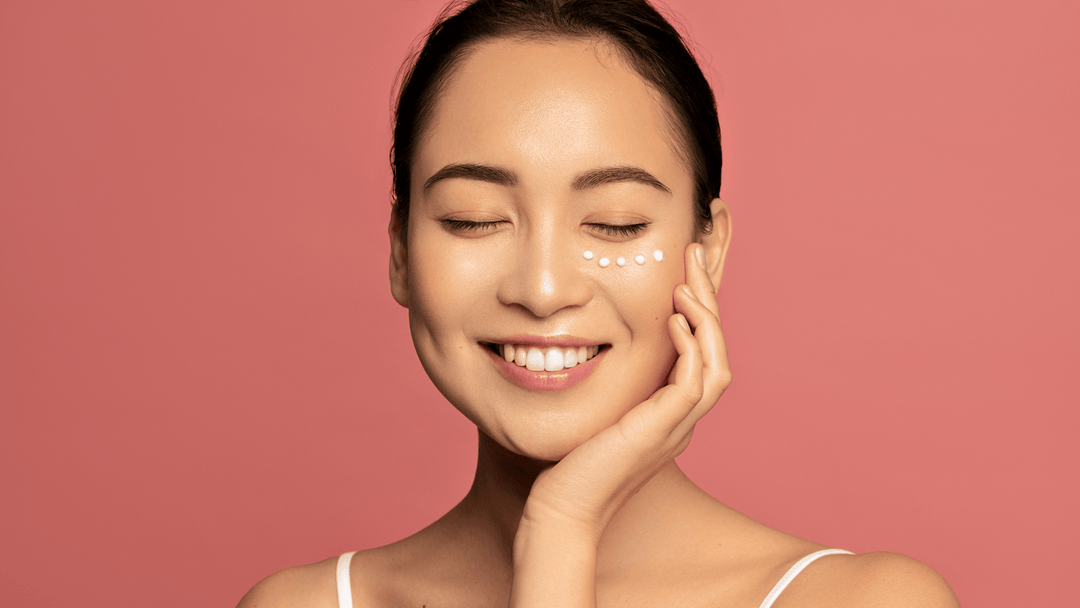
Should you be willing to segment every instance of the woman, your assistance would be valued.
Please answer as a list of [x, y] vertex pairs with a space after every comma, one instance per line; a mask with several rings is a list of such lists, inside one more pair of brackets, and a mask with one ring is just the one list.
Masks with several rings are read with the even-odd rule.
[[398, 543], [279, 572], [256, 585], [240, 606], [559, 606], [634, 605], [769, 606], [956, 606], [955, 596], [939, 575], [913, 559], [883, 552], [856, 556], [774, 530], [728, 508], [695, 486], [672, 460], [688, 446], [696, 422], [713, 406], [731, 380], [715, 298], [732, 232], [729, 209], [719, 198], [721, 156], [715, 104], [709, 85], [674, 29], [643, 0], [479, 0], [436, 25], [401, 86], [394, 140], [395, 207], [390, 225], [393, 298], [408, 309], [413, 340], [424, 368], [441, 393], [479, 428], [480, 445], [474, 485], [463, 501], [431, 526]]

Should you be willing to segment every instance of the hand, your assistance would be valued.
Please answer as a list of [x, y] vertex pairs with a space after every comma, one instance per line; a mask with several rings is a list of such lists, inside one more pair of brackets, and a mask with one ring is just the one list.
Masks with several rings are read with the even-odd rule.
[[731, 375], [719, 318], [715, 289], [706, 271], [704, 247], [691, 243], [684, 252], [687, 283], [675, 287], [674, 294], [675, 313], [668, 319], [668, 331], [678, 355], [667, 384], [626, 414], [615, 424], [575, 449], [556, 465], [542, 473], [534, 483], [525, 510], [525, 517], [544, 518], [551, 516], [593, 532], [599, 537], [607, 523], [624, 503], [667, 463], [685, 450], [690, 441], [696, 422], [710, 410], [730, 383]]
[[[595, 551], [604, 529], [621, 507], [654, 475], [689, 445], [696, 422], [710, 410], [730, 383], [731, 375], [718, 314], [716, 291], [705, 269], [706, 263], [703, 246], [695, 243], [686, 248], [684, 258], [687, 281], [674, 289], [675, 313], [668, 320], [668, 330], [678, 356], [666, 384], [612, 425], [569, 453], [563, 460], [541, 474], [533, 484], [515, 540], [515, 575], [511, 606], [533, 605], [533, 599], [546, 597], [551, 606], [593, 605], [595, 601]], [[562, 604], [551, 602], [553, 592], [565, 600]]]

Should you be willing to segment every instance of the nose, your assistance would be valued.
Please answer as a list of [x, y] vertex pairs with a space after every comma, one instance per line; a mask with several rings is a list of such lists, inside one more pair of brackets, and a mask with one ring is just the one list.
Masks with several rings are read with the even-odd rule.
[[546, 318], [564, 309], [584, 306], [592, 297], [592, 288], [584, 272], [583, 258], [580, 251], [575, 255], [572, 243], [566, 242], [571, 239], [558, 239], [547, 230], [544, 234], [538, 234], [522, 240], [520, 245], [514, 249], [512, 261], [504, 266], [504, 274], [501, 278], [497, 295], [500, 302], [505, 305], [522, 307], [537, 318]]

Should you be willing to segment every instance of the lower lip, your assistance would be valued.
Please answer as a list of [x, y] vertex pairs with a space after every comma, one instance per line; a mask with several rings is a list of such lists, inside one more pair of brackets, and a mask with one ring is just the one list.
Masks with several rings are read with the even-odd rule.
[[506, 361], [503, 357], [484, 346], [480, 346], [489, 354], [501, 373], [511, 381], [520, 386], [529, 390], [544, 391], [554, 391], [567, 389], [586, 379], [595, 369], [600, 358], [604, 356], [608, 349], [601, 350], [598, 354], [588, 361], [571, 368], [553, 372], [541, 371], [533, 371]]

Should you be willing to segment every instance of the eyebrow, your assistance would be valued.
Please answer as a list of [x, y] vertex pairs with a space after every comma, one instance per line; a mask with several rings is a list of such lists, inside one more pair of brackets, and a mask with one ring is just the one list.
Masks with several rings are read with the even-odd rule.
[[517, 177], [513, 172], [506, 169], [484, 165], [467, 163], [463, 164], [451, 164], [442, 168], [429, 178], [424, 185], [425, 191], [438, 181], [454, 178], [463, 178], [486, 182], [504, 186], [513, 186], [517, 184]]
[[572, 184], [573, 190], [583, 190], [611, 183], [628, 182], [638, 182], [656, 188], [671, 195], [671, 190], [650, 173], [638, 167], [630, 166], [617, 166], [598, 169], [587, 172], [577, 177]]
[[[644, 184], [670, 194], [671, 190], [650, 173], [638, 167], [632, 166], [616, 166], [591, 170], [580, 175], [572, 182], [572, 190], [584, 190], [612, 183], [635, 182]], [[515, 173], [505, 168], [469, 163], [453, 163], [442, 168], [426, 180], [422, 189], [426, 190], [439, 181], [454, 178], [462, 178], [491, 183], [503, 186], [516, 186], [518, 181]]]

